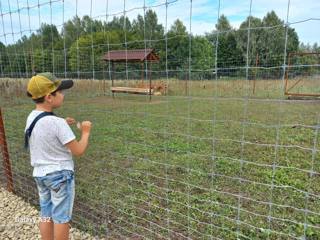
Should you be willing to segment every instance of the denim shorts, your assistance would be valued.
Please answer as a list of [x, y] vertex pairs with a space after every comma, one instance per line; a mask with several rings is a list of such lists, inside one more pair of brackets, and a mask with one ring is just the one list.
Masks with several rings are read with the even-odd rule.
[[75, 193], [74, 176], [73, 171], [67, 170], [63, 170], [51, 173], [50, 173], [45, 176], [41, 177], [35, 177], [36, 182], [39, 194], [40, 207], [41, 211], [41, 218], [52, 218], [53, 222], [58, 224], [65, 223], [69, 222], [72, 217], [72, 212]]

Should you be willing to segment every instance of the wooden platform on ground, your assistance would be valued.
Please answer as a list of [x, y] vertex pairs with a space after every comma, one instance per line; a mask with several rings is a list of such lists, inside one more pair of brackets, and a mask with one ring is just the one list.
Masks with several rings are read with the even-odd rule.
[[151, 92], [149, 88], [140, 88], [124, 87], [111, 87], [110, 89], [114, 94], [114, 92], [123, 93], [140, 94], [149, 95], [149, 94], [153, 95], [153, 89], [151, 89]]

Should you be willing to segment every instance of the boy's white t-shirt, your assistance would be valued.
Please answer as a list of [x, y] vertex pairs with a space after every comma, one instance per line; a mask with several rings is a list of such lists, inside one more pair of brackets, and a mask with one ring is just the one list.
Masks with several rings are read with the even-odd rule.
[[[29, 142], [31, 161], [31, 165], [34, 167], [33, 174], [34, 177], [40, 177], [44, 176], [49, 173], [62, 170], [74, 170], [74, 166], [71, 151], [64, 145], [75, 139], [75, 136], [69, 125], [67, 123], [65, 119], [55, 116], [45, 116], [39, 120], [35, 125], [32, 132], [30, 137]], [[44, 111], [33, 110], [29, 115], [27, 119], [25, 131], [27, 130], [35, 118]]]

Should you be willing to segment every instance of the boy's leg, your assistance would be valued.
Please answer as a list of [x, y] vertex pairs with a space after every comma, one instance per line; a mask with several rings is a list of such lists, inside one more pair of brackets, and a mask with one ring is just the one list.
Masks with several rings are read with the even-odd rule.
[[69, 223], [64, 223], [60, 224], [54, 224], [54, 232], [55, 240], [68, 240], [69, 238], [69, 232], [70, 226], [69, 228]]
[[69, 237], [69, 228], [70, 230], [69, 222], [71, 221], [74, 198], [75, 193], [74, 184], [74, 179], [73, 172], [65, 170], [60, 172], [60, 177], [56, 177], [53, 183], [51, 193], [51, 198], [53, 206], [52, 209], [52, 216], [54, 223], [54, 234], [55, 240], [67, 240]]
[[50, 189], [47, 188], [43, 181], [43, 178], [39, 177], [41, 178], [35, 178], [39, 194], [40, 209], [41, 215], [39, 226], [41, 236], [42, 240], [52, 240], [54, 239], [53, 230], [53, 222], [51, 218], [52, 206]]
[[45, 220], [41, 220], [39, 225], [41, 237], [42, 240], [52, 240], [54, 239], [53, 235], [54, 231], [54, 225], [52, 219], [48, 220], [47, 219]]

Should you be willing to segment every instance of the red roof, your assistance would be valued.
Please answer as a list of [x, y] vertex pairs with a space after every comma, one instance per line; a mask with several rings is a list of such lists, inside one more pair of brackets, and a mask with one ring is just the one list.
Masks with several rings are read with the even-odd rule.
[[120, 50], [110, 51], [105, 54], [103, 58], [103, 60], [108, 61], [147, 61], [145, 60], [152, 61], [159, 61], [159, 57], [156, 53], [155, 55], [154, 49], [138, 49], [134, 50]]

